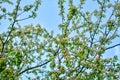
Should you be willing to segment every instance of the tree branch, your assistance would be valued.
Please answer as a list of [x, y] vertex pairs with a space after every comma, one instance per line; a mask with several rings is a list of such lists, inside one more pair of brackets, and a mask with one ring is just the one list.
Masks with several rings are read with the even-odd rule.
[[23, 73], [36, 68], [41, 67], [46, 64], [50, 62], [51, 61], [48, 61], [44, 63], [33, 67], [31, 67], [22, 71], [23, 72], [18, 73], [19, 75], [23, 74]]
[[[45, 65], [50, 62], [49, 60], [47, 61], [42, 64], [31, 67], [22, 71], [23, 72], [17, 73], [20, 75], [30, 70], [41, 67]], [[54, 54], [55, 57], [59, 51], [60, 48], [58, 48], [58, 49]]]
[[4, 43], [3, 44], [1, 52], [2, 54], [4, 51], [5, 46], [13, 30], [14, 24], [15, 26], [17, 16], [20, 3], [20, 0], [17, 4], [15, 13], [14, 17], [15, 16], [14, 20], [11, 26], [12, 29], [10, 30], [6, 39]]
[[106, 50], [113, 48], [117, 46], [120, 46], [120, 43], [117, 44], [112, 46], [111, 46], [105, 49]]
[[21, 19], [20, 19], [16, 21], [21, 21], [26, 20], [32, 17], [31, 16]]

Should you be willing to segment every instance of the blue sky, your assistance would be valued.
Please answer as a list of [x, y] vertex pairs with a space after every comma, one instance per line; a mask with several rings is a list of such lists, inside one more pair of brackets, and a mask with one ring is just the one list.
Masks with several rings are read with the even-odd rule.
[[[25, 26], [23, 25], [35, 24], [33, 25], [39, 24], [43, 27], [47, 28], [46, 29], [50, 31], [53, 30], [56, 32], [59, 32], [57, 27], [59, 27], [57, 26], [61, 23], [61, 19], [59, 15], [58, 17], [59, 11], [59, 9], [57, 4], [57, 0], [42, 0], [42, 3], [38, 11], [38, 15], [36, 19], [31, 19], [21, 22], [20, 21], [21, 25]], [[107, 50], [104, 56], [105, 57], [113, 57], [113, 55], [118, 55], [120, 58], [120, 47], [118, 47], [120, 46], [116, 47], [110, 50]], [[6, 25], [9, 25], [7, 21], [0, 21], [2, 24], [0, 26], [0, 33], [1, 33], [7, 30], [6, 27]], [[86, 10], [91, 10], [89, 11], [93, 10], [94, 7], [95, 9], [96, 5], [89, 0], [88, 0], [87, 5], [86, 7], [85, 5]], [[117, 40], [114, 40], [113, 44], [110, 45], [113, 45], [115, 43], [120, 43], [120, 40], [119, 39], [115, 39]], [[26, 1], [22, 2], [24, 4], [31, 2], [31, 0], [24, 0]], [[22, 17], [24, 17], [23, 15]], [[89, 6], [91, 7], [88, 7]]]

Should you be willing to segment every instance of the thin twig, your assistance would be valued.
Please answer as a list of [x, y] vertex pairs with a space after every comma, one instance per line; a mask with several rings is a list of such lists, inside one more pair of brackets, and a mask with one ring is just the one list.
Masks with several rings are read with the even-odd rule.
[[16, 21], [21, 21], [26, 20], [32, 17], [31, 16], [21, 19], [20, 19]]
[[17, 16], [18, 10], [20, 3], [20, 1], [19, 1], [16, 8], [15, 17], [13, 22], [11, 26], [12, 29], [10, 30], [6, 39], [4, 43], [3, 44], [1, 52], [2, 54], [4, 51], [5, 46], [8, 41], [9, 38], [13, 30], [14, 24], [15, 26]]
[[120, 43], [118, 43], [118, 44], [111, 46], [105, 49], [106, 50], [119, 46], [120, 46]]
[[[49, 63], [50, 61], [49, 60], [47, 61], [42, 64], [31, 67], [26, 69], [19, 73], [18, 74], [20, 75], [30, 70], [41, 67]], [[54, 54], [55, 57], [59, 51], [60, 48], [58, 48], [58, 49]]]
[[46, 64], [50, 62], [51, 61], [48, 61], [44, 63], [33, 67], [31, 67], [27, 69], [26, 69], [19, 73], [19, 75], [23, 74], [23, 73], [36, 68], [41, 67]]

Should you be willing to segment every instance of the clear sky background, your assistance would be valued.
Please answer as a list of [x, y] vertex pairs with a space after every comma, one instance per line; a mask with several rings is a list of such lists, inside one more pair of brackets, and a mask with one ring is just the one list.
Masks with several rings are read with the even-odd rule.
[[[61, 19], [59, 15], [57, 14], [59, 14], [59, 10], [57, 2], [59, 0], [42, 0], [42, 4], [41, 4], [37, 14], [38, 15], [36, 19], [31, 19], [21, 22], [20, 22], [22, 26], [32, 24], [37, 25], [35, 24], [40, 24], [41, 26], [46, 28], [46, 29], [50, 31], [53, 30], [55, 31], [53, 32], [59, 32], [58, 28], [57, 28], [60, 23], [61, 23]], [[120, 47], [118, 47], [120, 46], [116, 47], [110, 50], [107, 50], [104, 56], [105, 57], [113, 57], [115, 55], [119, 56], [120, 59]], [[7, 30], [6, 27], [7, 29], [7, 25], [9, 25], [7, 21], [0, 21], [1, 25], [0, 26], [0, 33], [1, 33]], [[96, 5], [89, 0], [88, 0], [87, 5], [86, 7], [85, 5], [85, 9], [88, 10], [92, 11], [95, 7], [96, 8], [97, 5]], [[114, 40], [113, 44], [110, 45], [113, 45], [115, 43], [120, 43], [120, 39], [115, 39], [117, 40]], [[25, 2], [21, 2], [24, 4], [31, 2], [31, 0], [21, 0]], [[9, 7], [8, 9], [10, 9]], [[22, 17], [24, 17], [23, 15]]]

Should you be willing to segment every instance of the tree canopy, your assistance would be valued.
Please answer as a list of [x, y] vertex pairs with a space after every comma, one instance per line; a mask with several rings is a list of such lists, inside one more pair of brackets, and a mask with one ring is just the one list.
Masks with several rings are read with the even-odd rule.
[[[106, 51], [120, 45], [120, 43], [112, 43], [116, 39], [120, 39], [120, 0], [90, 0], [95, 4], [90, 4], [98, 6], [91, 10], [86, 10], [85, 5], [88, 0], [58, 0], [59, 15], [61, 18], [61, 22], [55, 27], [59, 29], [59, 33], [54, 32], [54, 28], [52, 31], [47, 31], [46, 27], [39, 25], [41, 24], [33, 25], [32, 22], [28, 25], [22, 26], [21, 21], [26, 21], [31, 18], [36, 18], [38, 14], [37, 13], [42, 2], [41, 0], [32, 0], [35, 1], [29, 4], [25, 3], [25, 5], [21, 4], [23, 0], [2, 0], [0, 3], [0, 21], [2, 22], [4, 21], [9, 22], [9, 25], [0, 26], [5, 28], [8, 30], [0, 33], [0, 80], [16, 80], [23, 79], [24, 74], [29, 74], [26, 76], [29, 80], [33, 79], [30, 75], [34, 75], [35, 79], [40, 80], [97, 80], [116, 80], [120, 79], [120, 61], [116, 55], [111, 58], [107, 58], [103, 56], [106, 52]], [[6, 7], [10, 6], [11, 8], [10, 10]], [[22, 16], [25, 15], [25, 17]], [[91, 6], [86, 6], [89, 7]]]

